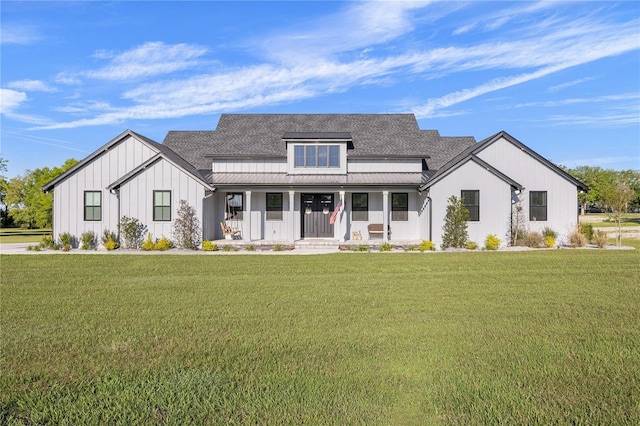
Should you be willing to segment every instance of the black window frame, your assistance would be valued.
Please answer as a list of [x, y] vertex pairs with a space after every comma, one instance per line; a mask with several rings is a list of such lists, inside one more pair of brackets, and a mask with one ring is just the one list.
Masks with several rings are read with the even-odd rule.
[[[84, 221], [102, 221], [102, 191], [90, 190], [84, 191], [83, 206], [83, 217]], [[87, 204], [87, 194], [99, 195], [98, 199], [99, 203], [97, 204]], [[96, 210], [98, 213], [98, 218], [95, 218], [95, 214]], [[90, 210], [92, 213], [90, 216], [88, 213]], [[95, 201], [92, 197], [92, 202], [96, 202]]]
[[529, 221], [548, 221], [547, 211], [548, 213], [548, 195], [547, 191], [530, 191], [529, 196]]
[[[368, 221], [369, 219], [368, 212], [369, 214], [369, 201], [368, 193], [352, 193], [351, 207], [352, 221]], [[358, 201], [355, 199], [360, 197], [364, 197], [364, 202], [361, 200]]]
[[340, 145], [334, 144], [300, 144], [294, 146], [294, 168], [307, 168], [330, 169], [340, 168], [341, 159], [340, 158]]
[[409, 204], [408, 199], [408, 193], [391, 193], [391, 205], [392, 209], [391, 220], [394, 221], [408, 221]]
[[[225, 199], [227, 220], [243, 220], [244, 214], [244, 192], [229, 192], [225, 194]], [[234, 206], [230, 204], [231, 200], [239, 196], [240, 198], [240, 205], [238, 206], [236, 205]], [[231, 194], [232, 198], [229, 197]]]
[[[171, 221], [171, 211], [172, 197], [171, 190], [153, 190], [153, 222], [166, 222]], [[164, 196], [161, 204], [157, 204], [157, 194], [168, 194], [169, 198], [168, 200], [168, 204], [164, 204]]]
[[461, 190], [461, 195], [462, 203], [468, 211], [469, 215], [467, 216], [469, 217], [468, 221], [479, 221], [479, 194], [480, 190]]
[[283, 221], [283, 193], [266, 193], [266, 212], [265, 219], [268, 221]]

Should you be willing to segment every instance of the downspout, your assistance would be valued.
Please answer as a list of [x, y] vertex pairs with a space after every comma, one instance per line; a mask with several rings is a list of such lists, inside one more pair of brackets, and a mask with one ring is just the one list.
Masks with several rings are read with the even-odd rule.
[[432, 200], [430, 196], [428, 195], [427, 194], [426, 198], [428, 202], [429, 208], [429, 222], [428, 229], [429, 241], [433, 241], [432, 238]]

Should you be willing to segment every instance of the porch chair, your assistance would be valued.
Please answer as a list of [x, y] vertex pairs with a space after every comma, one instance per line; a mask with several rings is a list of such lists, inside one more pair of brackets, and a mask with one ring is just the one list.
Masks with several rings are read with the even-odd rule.
[[222, 231], [223, 234], [225, 239], [233, 239], [240, 238], [240, 232], [237, 228], [233, 227], [229, 227], [223, 220], [220, 224]]

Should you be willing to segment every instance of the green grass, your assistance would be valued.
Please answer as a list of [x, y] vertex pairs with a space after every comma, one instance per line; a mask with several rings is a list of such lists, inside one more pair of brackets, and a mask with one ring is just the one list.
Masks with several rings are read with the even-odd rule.
[[343, 253], [313, 256], [60, 255], [1, 255], [0, 424], [500, 424], [640, 424], [640, 253], [636, 251], [555, 250], [528, 252], [418, 253]]

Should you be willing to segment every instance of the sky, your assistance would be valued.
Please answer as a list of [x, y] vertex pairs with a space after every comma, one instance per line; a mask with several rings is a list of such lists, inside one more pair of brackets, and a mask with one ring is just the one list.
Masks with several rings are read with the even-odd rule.
[[619, 170], [640, 168], [640, 2], [548, 1], [399, 2], [277, 1], [116, 2], [112, 1], [18, 2], [0, 1], [0, 156], [8, 161], [8, 178], [36, 168], [61, 166], [68, 158], [82, 159], [128, 128], [161, 143], [169, 130], [214, 130], [221, 113], [414, 113], [422, 129], [435, 129], [445, 136], [473, 136], [479, 141], [503, 130], [551, 161], [569, 167], [585, 165]]

